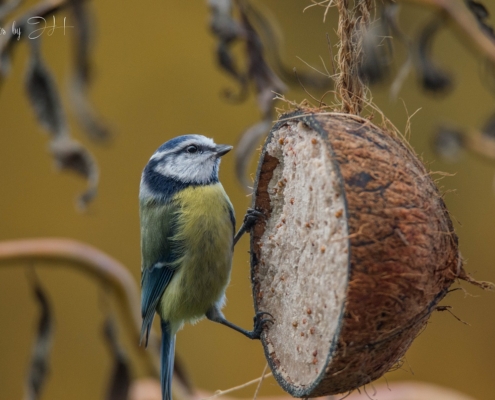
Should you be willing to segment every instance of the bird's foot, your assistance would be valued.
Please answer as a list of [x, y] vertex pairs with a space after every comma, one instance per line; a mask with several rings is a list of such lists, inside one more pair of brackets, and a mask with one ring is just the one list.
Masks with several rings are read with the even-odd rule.
[[264, 214], [261, 212], [254, 209], [248, 208], [241, 227], [237, 233], [234, 238], [234, 246], [238, 241], [241, 237], [242, 237], [244, 233], [248, 232], [256, 223], [259, 219], [264, 218]]
[[250, 230], [256, 223], [260, 219], [265, 217], [263, 213], [257, 210], [250, 208], [248, 208], [243, 221], [243, 226], [245, 227], [246, 231]]
[[[270, 313], [266, 312], [257, 312], [253, 319], [254, 321], [254, 326], [253, 330], [250, 334], [251, 339], [260, 339], [260, 337], [265, 325], [268, 323], [274, 323], [273, 317]], [[268, 318], [264, 316], [269, 316], [269, 318]]]

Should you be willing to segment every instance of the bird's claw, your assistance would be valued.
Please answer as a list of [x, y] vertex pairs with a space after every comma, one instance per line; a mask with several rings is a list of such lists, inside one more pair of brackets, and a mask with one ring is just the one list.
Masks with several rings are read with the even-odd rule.
[[241, 227], [234, 237], [234, 246], [245, 233], [251, 230], [259, 219], [264, 218], [264, 214], [261, 212], [254, 209], [248, 208], [244, 218], [243, 223]]
[[250, 230], [256, 223], [260, 219], [265, 217], [263, 213], [257, 210], [250, 208], [248, 208], [243, 221], [243, 224], [246, 230]]
[[[273, 317], [270, 313], [266, 312], [257, 312], [253, 319], [254, 321], [254, 328], [252, 332], [253, 334], [253, 339], [259, 339], [266, 323], [274, 323]], [[267, 315], [271, 318], [264, 318], [265, 315]]]

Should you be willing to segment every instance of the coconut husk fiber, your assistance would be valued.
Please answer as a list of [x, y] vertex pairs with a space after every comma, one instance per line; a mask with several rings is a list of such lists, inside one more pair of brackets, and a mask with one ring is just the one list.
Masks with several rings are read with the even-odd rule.
[[300, 110], [282, 116], [270, 132], [261, 154], [253, 194], [253, 207], [263, 212], [266, 218], [259, 220], [253, 229], [251, 239], [251, 269], [255, 309], [272, 313], [274, 321], [263, 333], [262, 342], [269, 365], [278, 383], [293, 397], [313, 397], [348, 392], [380, 377], [399, 361], [457, 278], [472, 280], [464, 272], [458, 249], [458, 239], [439, 191], [424, 166], [407, 144], [397, 135], [387, 132], [361, 117], [336, 113], [311, 113]]

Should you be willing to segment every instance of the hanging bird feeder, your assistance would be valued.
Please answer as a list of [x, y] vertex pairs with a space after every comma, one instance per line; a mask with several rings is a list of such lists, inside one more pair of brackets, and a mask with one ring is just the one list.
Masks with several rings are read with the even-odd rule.
[[282, 116], [267, 138], [261, 157], [254, 193], [254, 207], [266, 215], [267, 219], [256, 224], [252, 237], [252, 278], [256, 309], [272, 313], [275, 322], [262, 337], [265, 354], [276, 379], [287, 392], [296, 397], [313, 397], [346, 392], [373, 381], [389, 370], [399, 361], [456, 278], [463, 276], [456, 235], [444, 203], [429, 173], [408, 146], [398, 137], [357, 116], [329, 113], [313, 114], [300, 111]]
[[344, 0], [336, 2], [340, 15], [338, 31], [341, 41], [337, 58], [340, 72], [336, 82], [336, 90], [342, 103], [337, 112], [330, 112], [329, 107], [317, 108], [301, 107], [280, 117], [267, 138], [260, 157], [253, 193], [253, 207], [266, 215], [254, 226], [251, 237], [251, 273], [255, 309], [273, 314], [274, 323], [262, 334], [262, 343], [270, 368], [281, 387], [294, 397], [314, 397], [348, 392], [379, 378], [398, 363], [457, 278], [475, 282], [464, 272], [456, 235], [443, 199], [428, 171], [399, 133], [376, 125], [360, 115], [367, 90], [358, 73], [363, 54], [359, 38], [369, 22], [370, 1], [361, 1], [351, 10]]

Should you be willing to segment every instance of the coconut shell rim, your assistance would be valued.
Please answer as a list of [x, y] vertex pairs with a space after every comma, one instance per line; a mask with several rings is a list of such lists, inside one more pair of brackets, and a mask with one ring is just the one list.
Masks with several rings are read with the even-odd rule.
[[[348, 232], [348, 204], [345, 190], [344, 181], [339, 165], [336, 160], [335, 154], [328, 138], [320, 123], [315, 118], [315, 113], [302, 110], [297, 110], [280, 115], [278, 120], [271, 129], [265, 141], [260, 155], [253, 187], [253, 195], [251, 208], [255, 208], [256, 202], [258, 185], [264, 158], [267, 152], [267, 146], [271, 141], [274, 131], [279, 129], [289, 121], [302, 122], [306, 124], [320, 136], [325, 143], [327, 151], [330, 153], [330, 157], [334, 170], [338, 177], [339, 187], [343, 196], [344, 208], [344, 213], [346, 221], [346, 227]], [[265, 356], [274, 377], [279, 385], [288, 393], [292, 396], [301, 398], [314, 396], [312, 394], [317, 390], [320, 384], [326, 376], [326, 371], [332, 360], [337, 346], [341, 331], [343, 324], [343, 318], [347, 303], [343, 301], [339, 315], [338, 321], [338, 325], [326, 356], [325, 363], [320, 372], [310, 385], [303, 387], [297, 387], [289, 382], [280, 374], [278, 369], [273, 363], [266, 341], [265, 335], [261, 335], [261, 340]], [[257, 265], [257, 256], [254, 251], [254, 235], [250, 234], [250, 268], [253, 300], [255, 312], [259, 312], [257, 301], [255, 273], [254, 266]], [[350, 238], [347, 238], [348, 257], [347, 268], [346, 290], [347, 292], [351, 274], [351, 251]], [[344, 114], [336, 113], [336, 116], [346, 117]], [[349, 114], [349, 118], [356, 117]], [[332, 113], [324, 113], [328, 115], [332, 115]]]

